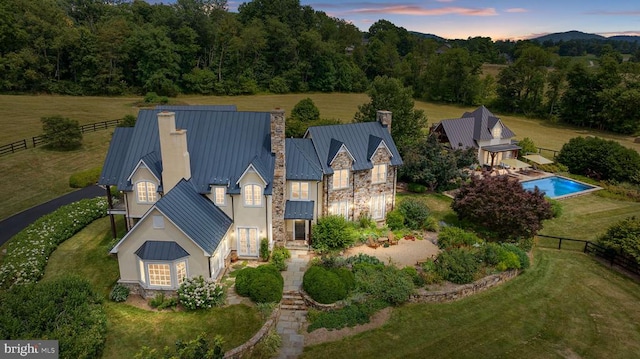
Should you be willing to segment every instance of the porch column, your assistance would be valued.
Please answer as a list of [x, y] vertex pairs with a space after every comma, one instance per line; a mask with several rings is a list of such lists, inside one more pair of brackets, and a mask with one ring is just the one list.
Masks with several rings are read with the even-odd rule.
[[[112, 233], [114, 239], [117, 238], [117, 233], [114, 215], [113, 213], [109, 214]], [[112, 210], [113, 210], [113, 203], [110, 191], [110, 186], [106, 184], [106, 193], [108, 204], [108, 208]]]

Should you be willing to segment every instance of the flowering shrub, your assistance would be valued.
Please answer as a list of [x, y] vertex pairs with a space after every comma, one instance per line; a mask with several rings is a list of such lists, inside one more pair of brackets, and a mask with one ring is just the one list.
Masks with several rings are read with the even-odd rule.
[[62, 207], [55, 211], [40, 218], [17, 234], [10, 240], [6, 255], [0, 270], [0, 288], [9, 288], [16, 284], [32, 283], [37, 281], [43, 276], [45, 267], [50, 254], [56, 249], [58, 245], [66, 240], [95, 220], [106, 215], [107, 203], [106, 197], [82, 200]]
[[186, 309], [193, 310], [211, 308], [215, 306], [221, 306], [224, 302], [224, 291], [222, 287], [211, 281], [205, 279], [201, 276], [193, 278], [188, 278], [183, 282], [178, 290], [178, 295], [179, 301]]

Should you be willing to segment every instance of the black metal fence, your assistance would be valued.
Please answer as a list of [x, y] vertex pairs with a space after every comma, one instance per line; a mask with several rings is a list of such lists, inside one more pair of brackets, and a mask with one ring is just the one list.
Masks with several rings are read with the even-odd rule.
[[[8, 144], [0, 146], [0, 156], [17, 152], [19, 151], [28, 149], [30, 144], [32, 148], [34, 148], [40, 145], [44, 144], [43, 136], [33, 136], [30, 140], [24, 139]], [[80, 127], [81, 133], [96, 132], [94, 131], [102, 130], [117, 126], [120, 121], [119, 118], [115, 120], [110, 120], [94, 123], [81, 125]]]
[[613, 251], [595, 243], [589, 241], [553, 236], [537, 235], [538, 239], [536, 245], [540, 247], [544, 247], [561, 249], [579, 251], [595, 256], [604, 260], [611, 266], [618, 266], [635, 274], [640, 275], [640, 267], [636, 261], [630, 258], [618, 254]]

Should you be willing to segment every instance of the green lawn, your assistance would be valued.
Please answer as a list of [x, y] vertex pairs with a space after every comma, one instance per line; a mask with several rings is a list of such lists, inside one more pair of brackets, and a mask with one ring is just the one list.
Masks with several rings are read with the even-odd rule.
[[617, 222], [631, 216], [640, 216], [640, 203], [601, 197], [596, 194], [589, 194], [565, 199], [560, 201], [563, 207], [563, 214], [558, 218], [546, 221], [543, 229], [540, 234], [586, 240], [592, 240], [605, 233], [608, 227]]
[[[142, 346], [161, 349], [167, 346], [173, 346], [177, 339], [191, 340], [201, 333], [205, 333], [211, 338], [218, 334], [222, 335], [225, 341], [224, 348], [228, 350], [245, 342], [259, 330], [263, 322], [257, 309], [243, 305], [237, 305], [198, 312], [173, 312], [169, 311], [157, 312], [146, 311], [126, 304], [110, 302], [107, 298], [105, 305], [108, 322], [107, 340], [103, 358], [132, 358]], [[73, 273], [88, 279], [98, 291], [108, 298], [108, 293], [118, 278], [118, 267], [116, 259], [108, 254], [109, 245], [111, 241], [109, 218], [104, 218], [94, 222], [76, 235], [59, 246], [49, 259], [45, 274], [44, 281], [66, 274]]]
[[534, 250], [535, 265], [520, 276], [505, 284], [477, 295], [451, 303], [406, 305], [395, 309], [389, 322], [380, 328], [338, 341], [306, 348], [303, 358], [554, 358], [636, 358], [640, 350], [640, 286], [631, 280], [608, 269], [584, 254], [572, 252], [551, 250]]

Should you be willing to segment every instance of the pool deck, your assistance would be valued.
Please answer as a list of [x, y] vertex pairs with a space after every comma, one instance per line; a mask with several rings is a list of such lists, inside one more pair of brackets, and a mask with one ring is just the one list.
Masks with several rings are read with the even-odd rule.
[[[579, 183], [593, 188], [565, 195], [554, 197], [551, 199], [560, 200], [583, 195], [603, 189], [601, 187], [563, 176], [558, 174], [536, 170], [518, 170], [518, 171], [506, 169], [495, 169], [489, 173], [488, 176], [508, 176], [520, 182], [523, 182], [551, 177], [558, 177]], [[451, 198], [454, 198], [456, 189], [452, 191], [447, 191], [442, 193]], [[480, 177], [487, 175], [487, 172], [475, 171], [471, 174]]]

